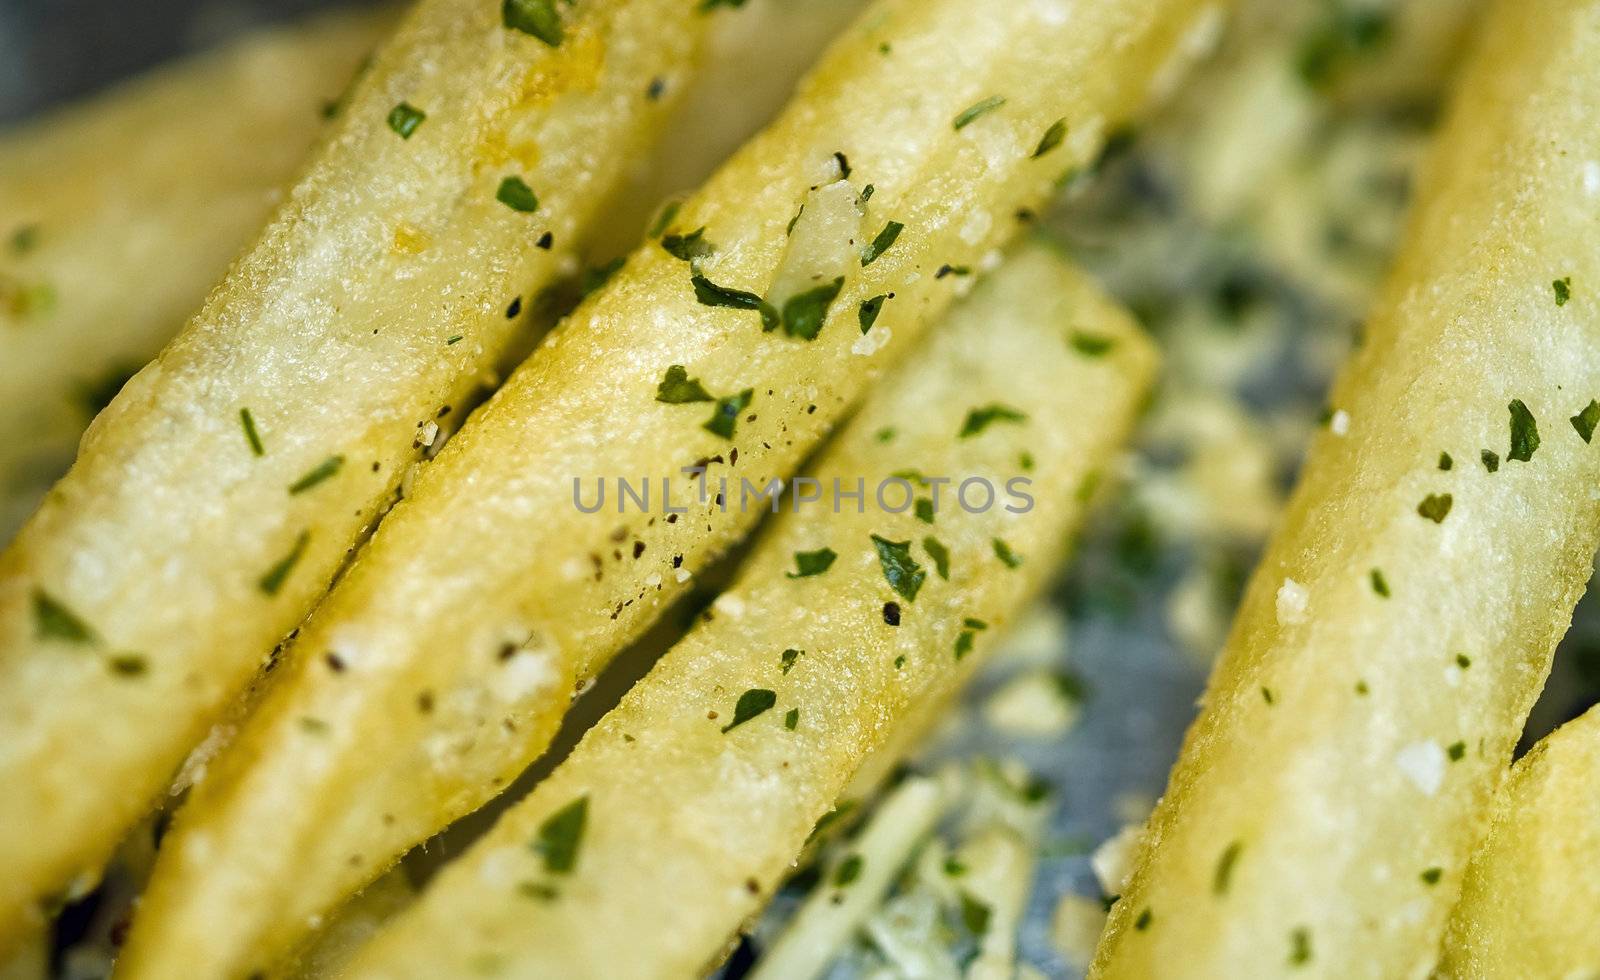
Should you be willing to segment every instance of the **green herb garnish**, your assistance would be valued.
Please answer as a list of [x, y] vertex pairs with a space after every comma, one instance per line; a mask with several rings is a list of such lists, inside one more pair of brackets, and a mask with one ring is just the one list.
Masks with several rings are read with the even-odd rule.
[[1060, 119], [1049, 127], [1032, 155], [1032, 159], [1038, 159], [1048, 154], [1060, 146], [1063, 142], [1068, 130], [1066, 119]]
[[241, 425], [248, 443], [254, 455], [258, 457], [264, 456], [264, 445], [260, 436], [251, 412], [248, 406], [240, 409], [240, 417]]
[[35, 625], [35, 637], [41, 640], [57, 640], [78, 644], [98, 643], [97, 634], [86, 622], [64, 604], [40, 588], [35, 587], [32, 592], [32, 603]]
[[1578, 414], [1571, 417], [1570, 421], [1576, 431], [1586, 444], [1591, 442], [1593, 434], [1600, 421], [1600, 401], [1593, 400]]
[[784, 303], [782, 311], [782, 321], [785, 333], [789, 336], [807, 340], [815, 340], [824, 324], [830, 307], [842, 289], [845, 279], [841, 276], [831, 282], [795, 295]]
[[659, 239], [663, 249], [678, 259], [693, 264], [696, 260], [708, 256], [714, 252], [714, 246], [704, 238], [706, 228], [703, 226], [686, 235], [678, 234], [669, 234]]
[[959, 438], [969, 438], [979, 434], [996, 422], [1017, 423], [1027, 422], [1027, 415], [1013, 408], [996, 403], [970, 410], [959, 433]]
[[1004, 105], [1007, 100], [1001, 96], [991, 96], [976, 103], [959, 113], [953, 120], [953, 127], [956, 131], [960, 131], [984, 115], [997, 109]]
[[781, 321], [777, 310], [759, 296], [750, 292], [720, 286], [698, 273], [694, 273], [692, 279], [697, 301], [706, 306], [756, 311], [760, 314], [765, 332], [776, 329]]
[[874, 534], [871, 538], [878, 554], [885, 579], [893, 590], [909, 602], [914, 601], [926, 577], [925, 571], [911, 556], [911, 542], [893, 542]]
[[759, 716], [774, 707], [776, 703], [776, 693], [768, 689], [750, 689], [740, 696], [736, 703], [733, 720], [720, 730], [724, 734], [741, 725]]
[[1448, 494], [1430, 494], [1418, 505], [1417, 512], [1423, 517], [1437, 524], [1442, 523], [1449, 513], [1453, 504], [1452, 495]]
[[1370, 573], [1370, 579], [1372, 588], [1375, 593], [1384, 598], [1389, 598], [1391, 594], [1387, 581], [1381, 569], [1373, 568]]
[[904, 225], [896, 221], [889, 221], [862, 253], [861, 258], [861, 266], [866, 267], [872, 264], [893, 246], [904, 229]]
[[950, 554], [947, 548], [938, 540], [931, 536], [926, 536], [922, 542], [923, 548], [934, 562], [936, 574], [943, 580], [949, 581], [949, 565]]
[[1558, 307], [1565, 306], [1571, 297], [1571, 276], [1552, 281], [1552, 286], [1555, 302]]
[[860, 854], [849, 854], [835, 868], [831, 881], [832, 887], [839, 888], [847, 887], [859, 878], [864, 865], [864, 860]]
[[1023, 562], [1023, 558], [1015, 553], [1003, 539], [996, 537], [992, 539], [994, 554], [999, 560], [1010, 569], [1017, 569]]
[[862, 335], [868, 333], [876, 322], [888, 295], [879, 295], [862, 302], [858, 311], [858, 321]]
[[800, 713], [800, 708], [792, 708], [786, 713], [784, 724], [786, 730], [793, 731], [797, 729]]
[[498, 187], [495, 199], [516, 211], [526, 213], [536, 212], [539, 207], [538, 197], [532, 189], [521, 177], [513, 175], [504, 177]]
[[1540, 441], [1536, 420], [1523, 401], [1519, 399], [1509, 403], [1511, 439], [1511, 448], [1507, 455], [1508, 460], [1528, 462], [1539, 447]]
[[787, 573], [787, 577], [792, 579], [808, 577], [822, 574], [828, 570], [837, 558], [837, 554], [830, 548], [825, 547], [814, 551], [804, 552], [796, 552], [794, 556], [797, 570], [791, 573]]
[[301, 531], [288, 552], [258, 580], [259, 589], [269, 597], [277, 594], [290, 574], [303, 556], [309, 544], [310, 531]]
[[1236, 840], [1229, 844], [1223, 851], [1217, 863], [1213, 877], [1213, 893], [1219, 895], [1225, 895], [1229, 888], [1233, 872], [1243, 848], [1243, 842]]
[[426, 118], [426, 113], [406, 102], [400, 102], [389, 113], [386, 120], [388, 127], [404, 139], [409, 139]]
[[1071, 335], [1070, 342], [1073, 348], [1078, 352], [1089, 358], [1101, 358], [1115, 348], [1116, 342], [1114, 338], [1081, 330], [1074, 330]]
[[555, 812], [540, 825], [535, 838], [530, 845], [532, 851], [542, 857], [546, 871], [553, 874], [568, 874], [574, 869], [587, 822], [588, 798], [586, 794], [574, 800]]
[[561, 18], [553, 0], [502, 0], [502, 19], [505, 27], [531, 35], [553, 47], [560, 45], [564, 39], [564, 31]]
[[667, 370], [657, 388], [656, 401], [668, 404], [682, 404], [714, 401], [713, 396], [706, 390], [698, 379], [689, 378], [685, 367], [681, 365], [672, 365]]
[[333, 455], [324, 460], [289, 486], [288, 491], [291, 495], [297, 495], [306, 491], [337, 474], [344, 464], [345, 457], [341, 455]]
[[722, 398], [718, 400], [711, 419], [703, 426], [706, 430], [731, 441], [734, 435], [739, 415], [748, 407], [753, 397], [753, 389], [746, 389], [740, 393]]

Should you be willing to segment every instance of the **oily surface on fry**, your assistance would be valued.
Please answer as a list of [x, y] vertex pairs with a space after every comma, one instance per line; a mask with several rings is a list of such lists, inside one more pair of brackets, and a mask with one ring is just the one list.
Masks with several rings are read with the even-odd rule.
[[[748, 479], [758, 486], [788, 473], [882, 369], [955, 296], [1019, 225], [1018, 210], [1039, 206], [1062, 173], [1091, 159], [1109, 127], [1144, 104], [1150, 83], [1200, 3], [1036, 3], [988, 9], [957, 0], [876, 4], [838, 43], [781, 118], [685, 204], [666, 231], [689, 239], [704, 225], [694, 265], [651, 243], [554, 333], [419, 478], [308, 624], [263, 705], [180, 814], [123, 959], [143, 964], [159, 950], [250, 948], [266, 933], [282, 937], [454, 818], [484, 803], [542, 750], [570, 695], [759, 516], [759, 510], [695, 499], [681, 468], [702, 465], [711, 481]], [[782, 281], [798, 295], [835, 278], [844, 280], [813, 340], [791, 322], [768, 331], [758, 310], [726, 306]], [[584, 511], [597, 481], [655, 481], [653, 512]], [[714, 401], [663, 402], [662, 385], [675, 364]], [[1039, 155], [1043, 135], [1064, 116], [1077, 135]], [[1006, 103], [956, 128], [965, 109], [1004, 91]], [[904, 231], [869, 260], [865, 249], [893, 221]], [[662, 480], [672, 480], [683, 515], [664, 514]], [[878, 319], [863, 333], [861, 306], [882, 296]]]
[[1253, 581], [1127, 889], [1116, 904], [1092, 974], [1100, 977], [1189, 976], [1417, 976], [1427, 974], [1486, 809], [1589, 572], [1600, 522], [1594, 490], [1600, 455], [1574, 419], [1600, 392], [1600, 313], [1591, 298], [1552, 285], [1595, 281], [1600, 262], [1584, 242], [1593, 225], [1584, 208], [1585, 162], [1600, 156], [1591, 83], [1600, 9], [1570, 0], [1500, 4], [1490, 19], [1424, 186], [1411, 236], [1359, 352], [1332, 395], [1330, 427], [1318, 436], [1296, 495]]
[[[351, 967], [354, 976], [439, 976], [488, 963], [507, 975], [585, 977], [689, 975], [709, 965], [743, 919], [757, 911], [858, 767], [925, 701], [947, 698], [1054, 565], [1083, 506], [1081, 487], [1109, 458], [1129, 429], [1154, 367], [1154, 352], [1129, 320], [1074, 269], [1042, 250], [1017, 255], [879, 389], [816, 465], [824, 499], [780, 516], [701, 624], [608, 714], [546, 782], [502, 819], [486, 840], [442, 873], [412, 912], [401, 915]], [[586, 817], [570, 870], [539, 853], [553, 817], [583, 799]], [[890, 487], [892, 514], [875, 502], [875, 487], [897, 474], [925, 500], [941, 492], [931, 524], [900, 504], [903, 491]], [[825, 571], [797, 578], [798, 555], [827, 548], [837, 556]], [[1074, 328], [1107, 340], [1109, 351], [1089, 357], [1069, 343]], [[982, 510], [975, 485], [958, 497], [959, 482], [976, 478], [996, 488], [996, 506]], [[869, 495], [863, 508], [832, 490], [836, 477], [847, 490], [863, 479]], [[1007, 499], [1008, 480], [1025, 478], [1032, 507]], [[751, 692], [771, 692], [771, 707], [745, 719]]]
[[1600, 971], [1600, 936], [1592, 926], [1600, 915], [1600, 884], [1591, 872], [1600, 850], [1600, 711], [1593, 710], [1546, 737], [1517, 763], [1496, 798], [1490, 831], [1467, 868], [1460, 898], [1450, 917], [1437, 974], [1449, 980], [1486, 980], [1498, 977], [1580, 977]]
[[[672, 0], [595, 0], [571, 14], [559, 48], [502, 25], [499, 6], [468, 0], [424, 0], [355, 88], [327, 144], [259, 240], [160, 359], [139, 374], [91, 428], [78, 461], [0, 560], [0, 835], [0, 936], [31, 918], [77, 874], [92, 874], [120, 832], [146, 807], [219, 712], [320, 594], [366, 526], [518, 329], [507, 311], [559, 271], [579, 232], [645, 139], [666, 101], [650, 97], [652, 79], [671, 92], [687, 70], [706, 17], [686, 16]], [[514, 176], [539, 198], [537, 211], [505, 203], [504, 182]]]
[[359, 62], [397, 17], [394, 10], [331, 13], [263, 34], [158, 71], [90, 102], [51, 114], [0, 136], [0, 243], [0, 326], [7, 339], [7, 356], [0, 360], [0, 405], [8, 420], [8, 436], [0, 444], [0, 540], [7, 539], [69, 465], [85, 426], [127, 377], [146, 364], [195, 311], [237, 253], [260, 230], [324, 124], [323, 106], [348, 86]]

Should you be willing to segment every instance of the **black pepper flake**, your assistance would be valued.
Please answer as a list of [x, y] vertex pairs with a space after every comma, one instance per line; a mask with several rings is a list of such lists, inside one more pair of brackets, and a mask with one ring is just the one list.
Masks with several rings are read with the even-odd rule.
[[883, 620], [887, 625], [896, 627], [900, 625], [901, 617], [901, 612], [899, 604], [893, 601], [885, 603], [883, 610]]
[[505, 315], [506, 319], [515, 319], [521, 312], [524, 304], [520, 295], [513, 298], [506, 310]]

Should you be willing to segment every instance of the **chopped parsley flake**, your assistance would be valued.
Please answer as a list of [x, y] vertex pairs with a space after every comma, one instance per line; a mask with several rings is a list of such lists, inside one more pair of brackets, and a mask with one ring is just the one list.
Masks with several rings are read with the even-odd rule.
[[963, 889], [960, 894], [960, 911], [963, 924], [972, 935], [981, 939], [987, 934], [992, 914], [991, 907]]
[[1571, 424], [1586, 444], [1591, 442], [1596, 427], [1600, 422], [1600, 401], [1592, 400], [1581, 412], [1570, 419]]
[[988, 623], [980, 619], [969, 617], [963, 620], [963, 625], [970, 629], [981, 631], [988, 629]]
[[995, 422], [1019, 423], [1028, 421], [1025, 413], [1004, 405], [996, 403], [970, 410], [959, 433], [959, 438], [969, 438], [980, 434]]
[[94, 630], [81, 618], [64, 604], [37, 586], [32, 593], [32, 603], [36, 638], [42, 640], [57, 640], [78, 644], [88, 644], [98, 642], [98, 638]]
[[937, 539], [931, 536], [926, 536], [922, 542], [923, 547], [935, 564], [935, 570], [941, 580], [949, 581], [949, 564], [950, 554], [947, 548]]
[[1301, 927], [1293, 930], [1290, 937], [1290, 952], [1288, 960], [1289, 964], [1293, 966], [1303, 965], [1311, 961], [1312, 957], [1311, 936], [1308, 929]]
[[769, 689], [750, 689], [740, 696], [736, 703], [733, 720], [720, 730], [724, 734], [741, 725], [759, 716], [774, 707], [776, 703], [776, 693]]
[[1481, 450], [1481, 461], [1487, 472], [1492, 474], [1498, 471], [1500, 463], [1500, 459], [1498, 454], [1488, 449]]
[[1023, 562], [1022, 557], [1016, 554], [1003, 539], [996, 537], [991, 540], [995, 556], [1010, 569], [1017, 569]]
[[870, 266], [893, 246], [904, 229], [904, 225], [896, 221], [889, 221], [873, 240], [863, 251], [861, 257], [861, 263], [862, 267]]
[[1464, 670], [1470, 668], [1471, 664], [1471, 660], [1466, 654], [1457, 654], [1455, 657], [1455, 661], [1458, 667]]
[[1571, 297], [1571, 276], [1552, 281], [1552, 286], [1555, 302], [1558, 307], [1565, 306]]
[[293, 570], [302, 558], [310, 540], [310, 531], [302, 531], [298, 536], [288, 552], [258, 580], [259, 589], [268, 596], [276, 596]]
[[1274, 705], [1274, 695], [1272, 691], [1269, 687], [1263, 686], [1260, 689], [1264, 702], [1269, 706]]
[[532, 189], [521, 177], [513, 175], [503, 178], [496, 191], [496, 199], [513, 210], [525, 213], [537, 212], [539, 205], [538, 197]]
[[560, 45], [564, 39], [564, 31], [561, 18], [553, 0], [503, 0], [502, 11], [502, 20], [505, 27], [531, 35], [553, 47]]
[[1384, 598], [1389, 598], [1391, 594], [1387, 581], [1381, 569], [1373, 568], [1370, 573], [1370, 579], [1372, 588], [1375, 593]]
[[387, 126], [404, 139], [409, 139], [426, 118], [426, 113], [406, 102], [402, 101], [391, 110], [387, 117]]
[[530, 846], [534, 853], [542, 857], [546, 871], [553, 874], [568, 874], [574, 869], [587, 822], [588, 796], [579, 797], [555, 812], [541, 824]]
[[1528, 462], [1539, 447], [1540, 441], [1536, 420], [1523, 401], [1519, 399], [1509, 403], [1508, 407], [1510, 415], [1511, 447], [1507, 455], [1508, 460]]
[[1150, 907], [1145, 907], [1139, 914], [1134, 923], [1134, 927], [1136, 931], [1144, 931], [1148, 929], [1153, 920], [1153, 913]]
[[804, 552], [796, 552], [794, 556], [797, 570], [791, 573], [787, 573], [787, 577], [793, 579], [814, 576], [826, 572], [837, 559], [837, 553], [830, 548], [825, 547], [814, 551]]
[[1417, 511], [1421, 516], [1438, 524], [1442, 523], [1452, 508], [1453, 499], [1451, 494], [1429, 494], [1418, 506]]
[[991, 96], [976, 103], [959, 113], [953, 120], [953, 127], [956, 131], [960, 131], [981, 117], [1001, 107], [1007, 102], [1003, 96]]
[[1459, 761], [1465, 756], [1466, 748], [1464, 741], [1458, 741], [1451, 744], [1447, 749], [1447, 755], [1451, 761]]
[[1032, 159], [1038, 159], [1050, 153], [1062, 144], [1067, 133], [1067, 122], [1064, 118], [1054, 123], [1047, 129], [1038, 146], [1032, 155]]
[[333, 455], [324, 460], [289, 486], [288, 491], [291, 495], [297, 495], [306, 491], [337, 474], [345, 463], [345, 457], [341, 455]]
[[776, 329], [780, 323], [779, 313], [760, 296], [750, 292], [720, 286], [698, 273], [694, 273], [692, 280], [697, 300], [701, 305], [716, 307], [757, 311], [762, 319], [764, 332]]
[[842, 276], [830, 282], [800, 293], [790, 298], [783, 304], [782, 321], [785, 333], [789, 336], [807, 340], [814, 340], [820, 332], [826, 320], [830, 306], [842, 290], [845, 280]]
[[1224, 895], [1228, 892], [1233, 872], [1243, 848], [1243, 842], [1236, 840], [1229, 844], [1223, 851], [1217, 863], [1213, 877], [1213, 893], [1219, 895]]
[[715, 250], [715, 246], [704, 238], [706, 228], [703, 226], [686, 235], [670, 234], [661, 237], [660, 242], [663, 249], [678, 259], [692, 264], [699, 259], [711, 255]]
[[682, 404], [714, 401], [713, 396], [709, 394], [698, 379], [689, 378], [685, 367], [681, 365], [672, 365], [667, 370], [657, 388], [656, 401], [668, 404]]
[[879, 295], [862, 302], [858, 311], [858, 321], [862, 335], [868, 333], [876, 322], [888, 295]]
[[935, 523], [936, 513], [934, 503], [930, 498], [919, 498], [915, 501], [914, 508], [916, 518], [924, 523], [931, 524]]
[[796, 663], [799, 657], [803, 655], [804, 651], [791, 648], [783, 651], [781, 655], [781, 670], [782, 674], [787, 675]]
[[746, 389], [738, 394], [725, 397], [718, 400], [711, 419], [703, 426], [707, 431], [727, 439], [733, 439], [739, 414], [748, 407], [753, 397], [753, 389]]
[[871, 538], [878, 554], [885, 579], [893, 590], [909, 602], [914, 601], [925, 580], [926, 572], [911, 556], [911, 545], [909, 541], [893, 542], [874, 534]]
[[1438, 462], [1438, 469], [1441, 471], [1449, 471], [1453, 469], [1453, 459], [1448, 452], [1441, 452]]
[[864, 865], [864, 860], [860, 854], [849, 854], [835, 868], [831, 881], [833, 888], [843, 888], [848, 886], [858, 879]]
[[970, 630], [964, 630], [958, 634], [953, 649], [955, 660], [959, 661], [972, 651], [976, 635]]
[[136, 677], [145, 675], [148, 671], [148, 661], [144, 656], [134, 653], [112, 655], [107, 661], [107, 665], [111, 672], [122, 677]]
[[886, 444], [894, 440], [897, 434], [897, 430], [893, 427], [885, 427], [877, 431], [874, 438], [879, 444]]
[[1072, 347], [1079, 353], [1091, 358], [1100, 358], [1115, 348], [1114, 338], [1081, 330], [1074, 330], [1071, 335], [1070, 340]]
[[798, 707], [789, 709], [785, 716], [784, 726], [786, 730], [793, 731], [797, 729], [800, 713], [800, 709]]
[[1419, 876], [1422, 882], [1430, 886], [1438, 883], [1442, 879], [1443, 869], [1439, 867], [1432, 867], [1423, 871]]

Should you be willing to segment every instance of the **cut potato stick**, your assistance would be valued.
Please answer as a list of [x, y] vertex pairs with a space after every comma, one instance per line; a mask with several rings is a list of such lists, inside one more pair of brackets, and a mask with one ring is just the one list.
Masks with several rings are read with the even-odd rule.
[[0, 326], [7, 338], [7, 355], [0, 363], [0, 404], [9, 430], [0, 445], [0, 540], [6, 540], [70, 463], [85, 426], [127, 377], [150, 360], [198, 307], [234, 258], [263, 225], [324, 124], [322, 108], [337, 97], [396, 12], [386, 9], [320, 15], [296, 26], [269, 30], [119, 87], [85, 104], [54, 113], [0, 136]]
[[[1130, 321], [1081, 275], [1046, 252], [1020, 253], [934, 336], [925, 352], [879, 390], [822, 458], [815, 476], [827, 492], [821, 502], [782, 516], [753, 552], [737, 583], [712, 606], [710, 619], [687, 636], [586, 735], [571, 757], [434, 882], [351, 966], [351, 976], [442, 976], [491, 962], [507, 975], [579, 977], [677, 977], [703, 969], [772, 892], [856, 771], [923, 704], [949, 695], [978, 664], [990, 643], [1052, 569], [1083, 506], [1080, 489], [1111, 457], [1130, 427], [1154, 369], [1154, 352]], [[873, 488], [897, 475], [903, 480], [951, 478], [931, 525], [911, 511], [888, 513], [873, 500]], [[1026, 471], [1033, 506], [1007, 512], [1006, 482]], [[996, 506], [983, 510], [980, 490], [968, 487], [970, 511], [956, 503], [957, 485], [984, 479], [999, 492]], [[836, 478], [847, 492], [863, 479], [869, 496], [862, 506], [832, 490]]]
[[407, 470], [437, 438], [439, 420], [461, 405], [516, 332], [516, 312], [573, 257], [576, 237], [621, 178], [686, 74], [708, 17], [684, 11], [680, 0], [591, 0], [564, 13], [561, 32], [513, 5], [467, 0], [423, 0], [354, 89], [330, 138], [264, 234], [157, 362], [141, 372], [90, 428], [77, 463], [0, 559], [0, 823], [0, 938], [34, 921], [76, 876], [91, 877], [121, 831], [147, 807], [189, 749], [318, 597]]
[[1600, 181], [1600, 110], [1593, 97], [1600, 52], [1600, 8], [1574, 0], [1506, 0], [1493, 10], [1428, 173], [1408, 243], [1356, 355], [1332, 393], [1330, 422], [1315, 442], [1294, 498], [1253, 580], [1125, 892], [1115, 906], [1092, 975], [1105, 978], [1274, 976], [1401, 977], [1427, 974], [1490, 802], [1586, 581], [1600, 535], [1600, 447], [1589, 443], [1600, 414], [1600, 255], [1588, 246], [1593, 222], [1583, 202]]
[[[763, 504], [699, 499], [680, 469], [702, 462], [709, 488], [728, 477], [730, 494], [786, 477], [899, 350], [909, 345], [1019, 225], [1018, 212], [1042, 205], [1062, 172], [1091, 161], [1106, 129], [1138, 109], [1196, 13], [1216, 8], [1188, 0], [983, 6], [960, 0], [890, 0], [875, 7], [837, 44], [783, 115], [679, 210], [664, 241], [644, 248], [554, 334], [430, 465], [303, 630], [260, 708], [180, 813], [123, 955], [125, 972], [163, 974], [165, 957], [230, 963], [240, 969], [293, 939], [307, 921], [453, 819], [487, 801], [547, 745], [577, 682], [585, 682], [762, 514]], [[654, 501], [617, 514], [619, 480], [651, 481]], [[586, 513], [602, 480], [614, 496], [598, 513]]]
[[953, 789], [936, 777], [911, 776], [892, 790], [876, 809], [864, 828], [823, 872], [818, 886], [800, 907], [778, 940], [762, 955], [750, 980], [808, 980], [820, 976], [842, 947], [878, 907], [891, 886], [948, 808]]
[[1545, 738], [1515, 765], [1496, 798], [1490, 833], [1467, 867], [1461, 897], [1451, 915], [1437, 974], [1443, 980], [1494, 980], [1506, 977], [1572, 978], [1600, 975], [1600, 881], [1592, 871], [1600, 860], [1600, 709], [1593, 709]]

